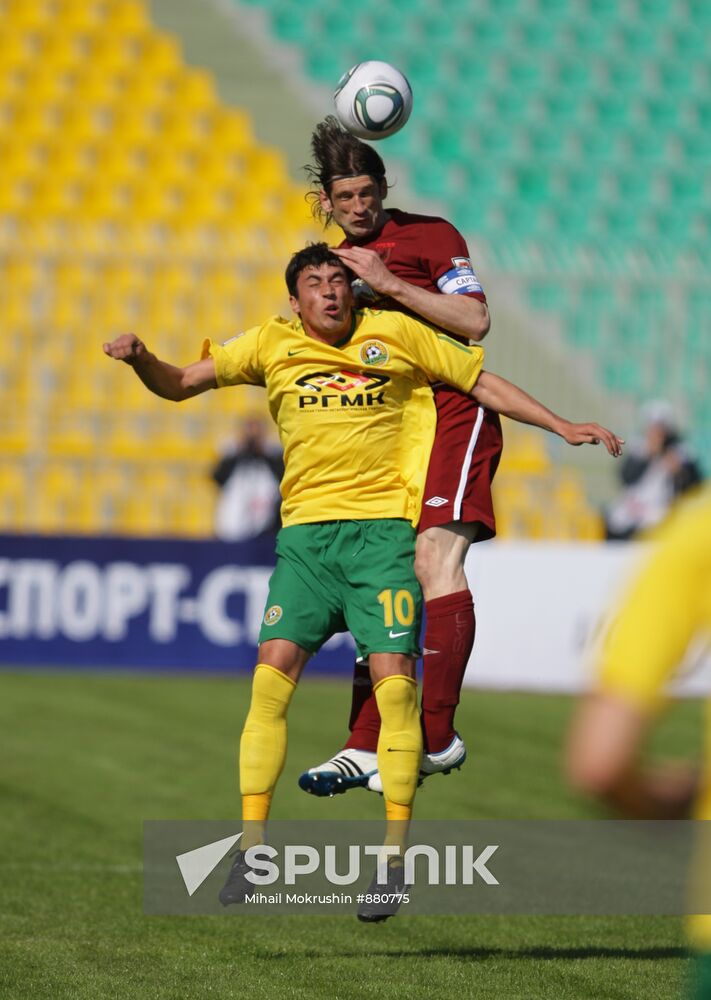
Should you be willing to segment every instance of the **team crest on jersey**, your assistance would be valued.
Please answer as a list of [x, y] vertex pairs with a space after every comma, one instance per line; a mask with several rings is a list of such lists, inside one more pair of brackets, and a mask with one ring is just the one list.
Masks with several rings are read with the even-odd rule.
[[279, 622], [283, 615], [283, 610], [281, 606], [277, 605], [273, 605], [266, 610], [263, 621], [265, 626], [272, 626]]
[[368, 342], [361, 347], [360, 354], [361, 361], [365, 364], [375, 366], [379, 366], [385, 364], [389, 359], [389, 354], [385, 345], [381, 341], [373, 340]]

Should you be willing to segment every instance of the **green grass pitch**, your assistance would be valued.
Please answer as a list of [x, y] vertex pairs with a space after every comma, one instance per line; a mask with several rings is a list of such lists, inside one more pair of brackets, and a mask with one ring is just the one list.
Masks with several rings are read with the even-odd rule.
[[[493, 917], [399, 917], [380, 925], [362, 925], [351, 917], [167, 918], [142, 915], [141, 837], [143, 819], [210, 819], [237, 816], [235, 749], [248, 698], [248, 681], [232, 679], [0, 672], [1, 792], [0, 803], [0, 997], [15, 1000], [125, 998], [245, 998], [249, 1000], [470, 1000], [538, 1000], [673, 998], [682, 996], [688, 964], [681, 921], [673, 918]], [[460, 774], [430, 778], [417, 798], [419, 818], [570, 818], [596, 815], [565, 788], [560, 776], [560, 745], [572, 702], [562, 697], [465, 692], [457, 721], [471, 754]], [[361, 789], [327, 801], [306, 796], [295, 784], [300, 770], [327, 757], [340, 745], [349, 694], [345, 682], [304, 679], [291, 709], [289, 758], [275, 797], [275, 818], [380, 818], [383, 801]], [[697, 753], [698, 705], [679, 705], [666, 723], [657, 743], [664, 753]]]

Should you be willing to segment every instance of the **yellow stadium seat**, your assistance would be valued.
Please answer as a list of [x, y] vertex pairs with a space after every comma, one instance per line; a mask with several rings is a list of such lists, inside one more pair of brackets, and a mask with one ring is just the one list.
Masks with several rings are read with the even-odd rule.
[[[322, 231], [311, 220], [302, 187], [291, 181], [283, 154], [258, 144], [247, 114], [221, 104], [211, 74], [185, 65], [178, 40], [151, 27], [147, 4], [136, 0], [0, 0], [0, 327], [0, 389], [7, 404], [0, 413], [0, 437], [14, 473], [4, 495], [0, 485], [0, 512], [24, 529], [207, 535], [211, 532], [214, 492], [208, 473], [215, 446], [239, 413], [266, 410], [264, 390], [255, 386], [207, 394], [183, 407], [153, 397], [130, 369], [103, 356], [100, 343], [133, 329], [159, 354], [181, 365], [197, 359], [204, 335], [221, 341], [276, 312], [289, 313], [282, 272], [289, 254]], [[497, 497], [502, 534], [542, 536], [546, 531], [593, 532], [595, 517], [579, 494], [577, 481], [557, 480], [539, 436], [508, 434]], [[546, 508], [559, 527], [544, 522]]]
[[146, 75], [159, 75], [172, 72], [181, 67], [182, 63], [182, 54], [180, 44], [176, 38], [168, 34], [149, 31], [143, 33], [140, 51], [140, 59], [143, 70]]
[[173, 99], [181, 107], [191, 111], [216, 108], [218, 101], [214, 79], [210, 72], [199, 70], [188, 70], [176, 77]]
[[29, 489], [28, 488], [27, 475], [19, 465], [10, 463], [6, 460], [0, 464], [0, 520], [1, 530], [19, 530], [23, 528], [27, 510]]
[[0, 17], [5, 20], [6, 25], [10, 24], [15, 31], [19, 29], [28, 30], [43, 30], [51, 23], [55, 15], [56, 4], [50, 0], [33, 0], [32, 4], [24, 0], [4, 0], [0, 7]]
[[37, 470], [33, 503], [34, 527], [41, 531], [68, 531], [74, 528], [76, 521], [76, 508], [81, 502], [79, 483], [79, 477], [69, 463], [59, 462], [50, 462]]
[[150, 26], [147, 15], [145, 4], [139, 0], [112, 0], [105, 4], [106, 8], [105, 19], [107, 28], [113, 32], [134, 32], [138, 30], [148, 30]]

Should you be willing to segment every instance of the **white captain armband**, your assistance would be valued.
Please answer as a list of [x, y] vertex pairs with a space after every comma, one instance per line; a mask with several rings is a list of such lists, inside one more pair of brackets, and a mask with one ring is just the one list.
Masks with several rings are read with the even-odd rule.
[[469, 258], [461, 257], [452, 259], [453, 267], [438, 278], [436, 283], [440, 292], [444, 294], [456, 294], [483, 293], [482, 285], [473, 269]]

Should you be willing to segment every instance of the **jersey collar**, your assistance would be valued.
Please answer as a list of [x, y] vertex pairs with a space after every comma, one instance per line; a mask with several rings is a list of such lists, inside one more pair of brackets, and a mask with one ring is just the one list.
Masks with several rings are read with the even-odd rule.
[[349, 332], [332, 346], [339, 349], [346, 346], [352, 338], [356, 328], [358, 318], [355, 308], [352, 312], [351, 325]]

